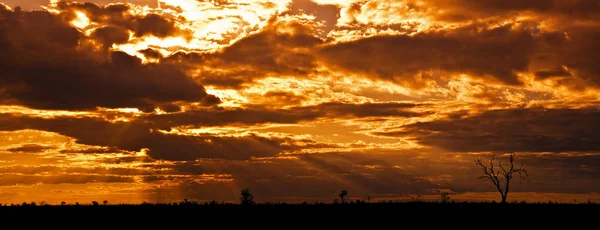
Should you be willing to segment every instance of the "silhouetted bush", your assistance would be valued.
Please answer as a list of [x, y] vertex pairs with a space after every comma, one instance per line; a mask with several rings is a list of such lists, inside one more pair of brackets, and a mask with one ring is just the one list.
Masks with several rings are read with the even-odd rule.
[[348, 194], [348, 191], [344, 189], [344, 190], [341, 191], [339, 195], [338, 195], [341, 199], [342, 204], [345, 203], [345, 198]]
[[241, 190], [240, 195], [240, 203], [243, 205], [255, 205], [254, 196], [248, 188], [245, 189]]

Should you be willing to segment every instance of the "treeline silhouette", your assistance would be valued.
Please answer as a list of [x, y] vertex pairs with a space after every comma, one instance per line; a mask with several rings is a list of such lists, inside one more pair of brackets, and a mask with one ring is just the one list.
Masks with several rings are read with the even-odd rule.
[[[255, 195], [247, 188], [240, 190], [239, 203], [228, 202], [224, 201], [219, 202], [215, 200], [204, 202], [198, 202], [185, 199], [180, 202], [156, 203], [149, 203], [144, 201], [140, 204], [117, 204], [115, 205], [109, 204], [108, 200], [104, 200], [101, 205], [96, 201], [86, 204], [80, 204], [78, 201], [73, 204], [68, 204], [64, 201], [60, 202], [60, 206], [72, 207], [89, 206], [95, 207], [104, 206], [118, 206], [127, 207], [132, 206], [155, 207], [198, 207], [200, 206], [215, 207], [219, 206], [224, 207], [245, 206], [243, 207], [254, 206], [274, 207], [279, 206], [283, 207], [288, 206], [321, 206], [354, 205], [359, 205], [363, 206], [367, 205], [374, 206], [397, 205], [422, 205], [426, 206], [435, 205], [459, 206], [457, 205], [480, 206], [496, 205], [497, 201], [483, 202], [456, 201], [451, 200], [450, 193], [446, 192], [441, 192], [441, 197], [439, 201], [425, 201], [418, 196], [411, 200], [399, 201], [383, 201], [371, 202], [372, 197], [366, 193], [366, 200], [357, 199], [348, 201], [346, 197], [350, 193], [344, 189], [338, 195], [339, 199], [334, 199], [332, 203], [318, 202], [309, 203], [309, 202], [296, 203], [278, 202], [269, 202], [259, 203], [255, 202]], [[519, 201], [507, 202], [504, 198], [500, 205], [506, 205], [510, 204], [515, 205], [579, 205], [583, 204], [592, 205], [598, 204], [587, 199], [587, 202], [578, 202], [575, 199], [573, 203], [563, 203], [551, 201], [545, 202], [537, 202], [529, 203], [525, 201]], [[29, 203], [25, 202], [18, 204], [0, 204], [0, 207], [19, 207], [58, 206], [49, 204], [44, 201], [37, 203], [33, 201]]]
[[[447, 193], [443, 193], [439, 201], [424, 201], [420, 199], [405, 201], [372, 201], [369, 195], [366, 200], [348, 200], [349, 191], [344, 190], [338, 195], [340, 199], [330, 203], [318, 202], [287, 203], [283, 202], [255, 202], [255, 197], [249, 189], [245, 189], [240, 192], [239, 202], [212, 201], [206, 202], [197, 202], [188, 200], [166, 203], [110, 204], [107, 200], [101, 203], [96, 201], [83, 203], [51, 205], [44, 202], [38, 204], [34, 202], [0, 206], [0, 218], [6, 220], [24, 217], [50, 223], [59, 220], [95, 223], [99, 221], [113, 225], [125, 223], [145, 224], [160, 223], [186, 223], [199, 218], [220, 227], [238, 224], [245, 226], [266, 218], [275, 221], [289, 220], [294, 225], [316, 223], [332, 223], [339, 218], [344, 224], [354, 226], [356, 222], [388, 221], [403, 218], [409, 220], [418, 220], [422, 218], [432, 218], [437, 221], [443, 220], [455, 223], [466, 218], [476, 221], [499, 217], [510, 218], [514, 216], [528, 216], [528, 221], [540, 217], [544, 220], [564, 219], [570, 216], [574, 216], [582, 220], [592, 220], [600, 210], [600, 205], [589, 201], [585, 203], [575, 203], [539, 202], [535, 203], [517, 202], [498, 203], [494, 202], [459, 202], [451, 200]], [[529, 217], [533, 213], [536, 217]]]
[[[70, 218], [81, 220], [97, 221], [102, 218], [109, 222], [120, 220], [129, 221], [136, 218], [161, 223], [173, 220], [179, 223], [201, 217], [205, 220], [215, 220], [226, 217], [239, 218], [249, 218], [256, 221], [261, 218], [293, 220], [297, 217], [310, 218], [305, 220], [333, 221], [333, 219], [343, 219], [345, 223], [351, 220], [355, 221], [378, 220], [393, 220], [397, 218], [424, 218], [462, 220], [466, 218], [484, 219], [492, 217], [513, 216], [526, 216], [534, 214], [551, 220], [555, 218], [565, 218], [574, 215], [583, 220], [592, 220], [600, 210], [600, 205], [591, 202], [575, 204], [548, 202], [527, 203], [523, 202], [502, 203], [492, 202], [461, 202], [451, 201], [447, 202], [435, 201], [385, 201], [369, 202], [360, 200], [346, 201], [336, 203], [309, 202], [297, 203], [275, 202], [254, 203], [224, 202], [211, 201], [207, 202], [200, 202], [186, 201], [167, 203], [115, 204], [98, 204], [90, 202], [86, 204], [45, 205], [33, 204], [6, 206], [0, 207], [0, 217], [8, 221], [12, 217], [44, 218], [52, 220], [51, 216], [58, 218]], [[229, 223], [227, 220], [221, 223]]]

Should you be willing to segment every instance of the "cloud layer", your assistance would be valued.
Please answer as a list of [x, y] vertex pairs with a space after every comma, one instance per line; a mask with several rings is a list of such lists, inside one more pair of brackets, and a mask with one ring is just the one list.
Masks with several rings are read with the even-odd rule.
[[8, 1], [0, 5], [0, 144], [0, 189], [0, 202], [22, 202], [21, 198], [78, 201], [99, 195], [97, 185], [117, 201], [130, 202], [153, 200], [177, 201], [184, 198], [203, 200], [236, 200], [239, 189], [249, 187], [264, 201], [308, 200], [331, 201], [340, 189], [350, 189], [352, 198], [361, 199], [364, 193], [384, 199], [450, 191], [460, 193], [494, 192], [493, 187], [476, 180], [479, 172], [472, 164], [474, 159], [495, 155], [502, 161], [509, 152], [530, 167], [531, 183], [514, 184], [514, 192], [575, 193], [597, 196], [599, 143], [600, 70], [597, 64], [600, 33], [600, 2], [593, 0], [548, 1], [402, 0], [375, 0], [361, 1], [315, 0], [257, 1], [240, 0], [218, 1], [176, 0]]

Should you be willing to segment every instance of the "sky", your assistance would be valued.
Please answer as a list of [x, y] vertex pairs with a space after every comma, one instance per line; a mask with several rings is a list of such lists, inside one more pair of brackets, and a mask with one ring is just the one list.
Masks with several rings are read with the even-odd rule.
[[500, 200], [492, 182], [478, 179], [482, 171], [473, 163], [478, 158], [505, 161], [511, 153], [528, 168], [530, 182], [513, 179], [508, 200], [581, 202], [600, 199], [600, 47], [600, 1], [596, 0], [169, 0], [92, 0], [88, 2], [51, 0], [0, 0], [0, 165], [0, 203], [43, 202], [53, 203], [107, 200], [111, 203], [198, 201], [237, 201], [240, 189], [249, 188], [258, 201], [332, 201], [342, 189], [348, 190], [350, 199], [421, 199], [439, 199], [440, 194], [448, 191], [453, 199], [478, 200]]

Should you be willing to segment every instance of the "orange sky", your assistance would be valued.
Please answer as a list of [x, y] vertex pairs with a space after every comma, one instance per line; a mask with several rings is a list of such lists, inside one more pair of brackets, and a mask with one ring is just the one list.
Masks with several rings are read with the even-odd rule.
[[109, 200], [114, 203], [135, 203], [143, 201], [218, 200], [236, 201], [240, 188], [250, 188], [259, 201], [331, 201], [342, 188], [350, 191], [349, 196], [360, 199], [367, 193], [378, 199], [397, 199], [421, 195], [433, 198], [448, 190], [457, 199], [487, 200], [498, 199], [490, 182], [477, 179], [480, 172], [473, 160], [494, 155], [503, 161], [510, 152], [529, 168], [530, 181], [510, 184], [516, 200], [600, 200], [599, 164], [600, 154], [600, 67], [600, 3], [596, 0], [486, 0], [155, 0], [90, 0], [91, 4], [75, 1], [21, 0], [0, 0], [0, 203]]

